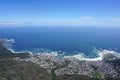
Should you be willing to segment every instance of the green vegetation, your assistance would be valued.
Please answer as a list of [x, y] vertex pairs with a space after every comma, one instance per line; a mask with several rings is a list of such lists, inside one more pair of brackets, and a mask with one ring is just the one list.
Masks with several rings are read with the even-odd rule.
[[2, 79], [5, 80], [3, 79], [8, 80], [51, 80], [51, 74], [46, 71], [46, 70], [42, 68], [38, 65], [32, 63], [26, 62], [28, 63], [24, 62], [19, 62], [14, 60], [10, 58], [5, 58], [7, 59], [0, 59], [0, 80]]
[[[84, 75], [80, 75], [75, 72], [77, 74], [72, 74], [70, 75], [66, 74], [61, 76], [56, 76], [55, 71], [55, 70], [63, 68], [69, 64], [69, 61], [66, 61], [65, 64], [61, 65], [57, 64], [59, 63], [55, 63], [53, 64], [57, 67], [51, 70], [51, 73], [49, 73], [46, 69], [42, 68], [38, 65], [31, 62], [19, 61], [15, 61], [13, 58], [17, 57], [22, 58], [26, 58], [30, 57], [29, 54], [30, 53], [20, 53], [22, 54], [17, 53], [13, 53], [9, 50], [4, 47], [2, 42], [2, 46], [0, 43], [0, 80], [102, 80], [102, 74], [98, 71], [98, 67], [94, 66], [95, 65], [91, 66], [95, 71], [93, 74], [94, 77], [92, 78]], [[119, 67], [116, 66], [120, 66], [120, 60], [118, 59], [117, 59], [113, 61], [105, 61], [111, 64], [113, 64], [113, 65], [118, 72], [119, 74], [120, 72]], [[105, 74], [105, 79], [103, 80], [120, 80], [120, 79], [116, 79], [109, 77], [106, 75]], [[46, 61], [50, 62], [49, 58], [48, 60], [47, 58]], [[110, 57], [112, 58], [111, 55]], [[83, 60], [82, 62], [84, 62]]]
[[102, 80], [101, 73], [97, 71], [93, 74], [93, 79], [96, 80]]
[[66, 74], [62, 76], [58, 76], [57, 79], [58, 80], [93, 80], [93, 79], [87, 76], [77, 74], [73, 74], [69, 75]]
[[52, 80], [57, 80], [57, 77], [55, 73], [55, 70], [60, 69], [68, 65], [69, 63], [67, 60], [64, 65], [60, 65], [60, 66], [55, 63], [54, 63], [56, 66], [57, 67], [51, 70], [52, 76]]
[[9, 50], [4, 47], [3, 44], [0, 44], [0, 80], [51, 80], [51, 74], [46, 71], [47, 70], [40, 67], [40, 66], [30, 62], [18, 61], [13, 60], [14, 57], [25, 58], [31, 57], [29, 55], [29, 53], [20, 53], [22, 54], [18, 53], [13, 53]]

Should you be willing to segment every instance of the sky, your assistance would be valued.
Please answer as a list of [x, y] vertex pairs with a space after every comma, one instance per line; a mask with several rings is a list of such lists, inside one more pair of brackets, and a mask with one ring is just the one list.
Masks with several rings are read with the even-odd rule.
[[120, 0], [0, 0], [0, 25], [20, 25], [18, 26], [27, 25], [31, 25], [48, 26], [107, 26], [120, 27]]

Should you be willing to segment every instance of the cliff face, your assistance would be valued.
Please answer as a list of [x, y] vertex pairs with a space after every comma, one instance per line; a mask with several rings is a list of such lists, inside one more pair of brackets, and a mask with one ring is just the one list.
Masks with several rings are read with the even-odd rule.
[[5, 43], [4, 39], [0, 39], [0, 80], [120, 80], [120, 59], [113, 55], [104, 55], [104, 60], [100, 61], [81, 61], [77, 59], [73, 58], [67, 58], [57, 59], [55, 55], [53, 54], [50, 55], [46, 54], [38, 54], [34, 55], [27, 53], [13, 53], [4, 46]]

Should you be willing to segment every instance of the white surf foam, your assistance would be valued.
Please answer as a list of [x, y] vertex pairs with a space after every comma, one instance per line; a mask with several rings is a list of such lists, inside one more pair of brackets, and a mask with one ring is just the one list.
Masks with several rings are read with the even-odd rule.
[[[26, 53], [26, 51], [19, 51], [19, 52], [14, 50], [13, 48], [12, 50], [13, 44], [15, 44], [16, 43], [14, 39], [4, 39], [6, 43], [5, 42], [5, 47], [13, 53]], [[29, 51], [27, 53], [31, 54], [33, 53]]]
[[89, 61], [99, 61], [103, 60], [105, 55], [108, 54], [108, 55], [111, 54], [117, 57], [118, 58], [120, 58], [120, 54], [118, 52], [107, 50], [103, 49], [105, 50], [100, 51], [98, 50], [96, 54], [98, 54], [98, 57], [94, 58], [85, 58], [84, 53], [80, 53], [76, 55], [70, 56], [64, 56], [64, 58], [74, 58], [78, 59], [82, 61], [82, 60]]
[[[75, 58], [79, 60], [92, 61], [99, 61], [103, 60], [105, 55], [108, 54], [108, 55], [111, 54], [117, 57], [118, 58], [120, 58], [120, 54], [117, 52], [111, 50], [107, 50], [103, 49], [104, 50], [97, 50], [97, 52], [95, 48], [96, 54], [99, 56], [95, 58], [86, 58], [84, 53], [79, 53], [75, 55], [65, 56], [65, 52], [64, 52], [61, 54], [60, 55], [58, 51], [52, 51], [48, 49], [47, 51], [46, 48], [45, 51], [44, 50], [43, 48], [43, 50], [41, 50], [44, 51], [45, 52], [43, 52], [40, 52], [36, 53], [37, 54], [41, 54], [49, 56], [53, 56], [57, 57], [62, 56], [64, 58]], [[16, 42], [15, 41], [14, 39], [5, 39], [6, 43], [7, 44], [5, 44], [7, 49], [11, 51], [13, 53], [26, 53], [26, 52], [32, 55], [34, 55], [34, 53], [33, 53], [30, 51], [29, 50], [25, 51], [21, 51], [17, 52], [12, 49], [12, 45]]]

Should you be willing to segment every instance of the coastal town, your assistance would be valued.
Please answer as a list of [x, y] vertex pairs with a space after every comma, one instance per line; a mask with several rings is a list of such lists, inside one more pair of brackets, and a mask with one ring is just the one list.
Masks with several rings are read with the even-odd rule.
[[[51, 74], [52, 78], [52, 80], [59, 80], [59, 77], [61, 80], [63, 76], [65, 77], [67, 75], [78, 75], [78, 77], [80, 76], [84, 77], [82, 76], [86, 76], [92, 80], [97, 80], [95, 79], [103, 80], [107, 80], [105, 79], [110, 80], [108, 79], [115, 80], [119, 80], [120, 78], [120, 57], [113, 54], [109, 52], [106, 54], [102, 56], [103, 60], [89, 61], [84, 60], [80, 60], [74, 57], [69, 57], [57, 58], [57, 52], [52, 52], [48, 54], [48, 53], [37, 54], [27, 53], [29, 54], [23, 53], [13, 53], [9, 50], [6, 48], [5, 47], [5, 43], [4, 39], [0, 39], [0, 50], [1, 48], [0, 53], [2, 61], [4, 59], [5, 61], [5, 57], [3, 56], [7, 56], [9, 58], [11, 56], [13, 56], [10, 58], [14, 61], [21, 62], [25, 64], [32, 63], [34, 65], [38, 65], [40, 69], [41, 68], [46, 70], [46, 73]], [[27, 57], [22, 57], [19, 55], [23, 55], [21, 54], [25, 54], [22, 56], [26, 56], [27, 54]], [[13, 55], [8, 55], [10, 56], [9, 57], [6, 55], [11, 54]], [[64, 79], [67, 80], [69, 79]], [[0, 76], [1, 78], [1, 74]], [[7, 80], [6, 78], [5, 80]], [[12, 78], [11, 80], [13, 80]], [[45, 80], [44, 78], [43, 80]], [[72, 78], [71, 80], [73, 80]], [[5, 52], [2, 52], [3, 51]]]
[[[52, 54], [54, 53], [48, 54], [42, 53], [44, 54], [38, 54], [34, 55], [34, 53], [32, 56], [32, 53], [30, 58], [23, 59], [17, 58], [15, 58], [13, 59], [19, 61], [32, 62], [36, 64], [40, 65], [40, 67], [47, 69], [48, 72], [51, 72], [52, 69], [55, 69], [54, 73], [58, 76], [61, 76], [67, 74], [76, 74], [83, 75], [91, 77], [94, 77], [96, 73], [100, 75], [99, 76], [103, 79], [105, 79], [106, 75], [107, 76], [114, 78], [120, 78], [120, 75], [118, 71], [120, 70], [120, 66], [116, 66], [116, 69], [114, 65], [113, 65], [111, 60], [119, 60], [119, 57], [113, 56], [115, 55], [109, 54], [113, 57], [105, 57], [108, 58], [105, 62], [105, 60], [99, 61], [90, 61], [80, 60], [73, 57], [58, 59], [55, 57], [58, 55]], [[110, 61], [111, 61], [110, 63], [109, 61]]]

